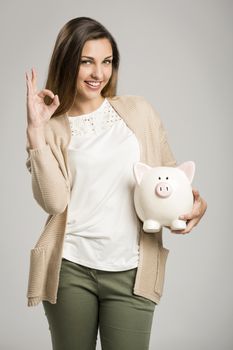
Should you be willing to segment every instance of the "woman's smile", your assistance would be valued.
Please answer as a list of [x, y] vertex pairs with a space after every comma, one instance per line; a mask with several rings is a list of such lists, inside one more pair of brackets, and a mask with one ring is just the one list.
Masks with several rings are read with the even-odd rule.
[[89, 89], [94, 90], [99, 90], [99, 89], [101, 86], [101, 81], [84, 81], [86, 85], [87, 85]]

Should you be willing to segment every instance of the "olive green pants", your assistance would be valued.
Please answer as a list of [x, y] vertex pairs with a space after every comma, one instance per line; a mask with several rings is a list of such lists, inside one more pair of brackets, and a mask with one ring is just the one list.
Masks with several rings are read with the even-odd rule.
[[43, 306], [48, 322], [52, 342], [53, 350], [94, 350], [96, 347], [98, 328], [100, 337], [101, 346], [103, 350], [148, 350], [153, 316], [156, 303], [150, 300], [132, 293], [137, 268], [116, 272], [99, 270], [86, 267], [63, 258], [60, 272], [60, 276], [57, 299], [57, 304], [52, 304], [44, 299]]

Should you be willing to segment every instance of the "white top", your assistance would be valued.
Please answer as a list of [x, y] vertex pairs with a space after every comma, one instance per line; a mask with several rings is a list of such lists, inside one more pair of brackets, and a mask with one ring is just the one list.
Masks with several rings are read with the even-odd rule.
[[71, 129], [71, 139], [68, 149], [68, 159], [72, 177], [72, 187], [67, 219], [66, 232], [63, 249], [63, 257], [69, 260], [91, 268], [110, 271], [121, 271], [138, 267], [139, 249], [139, 230], [138, 221], [133, 201], [133, 193], [135, 182], [133, 174], [133, 164], [140, 160], [140, 148], [135, 135], [113, 108], [106, 98], [100, 107], [91, 113], [78, 116], [68, 116]]

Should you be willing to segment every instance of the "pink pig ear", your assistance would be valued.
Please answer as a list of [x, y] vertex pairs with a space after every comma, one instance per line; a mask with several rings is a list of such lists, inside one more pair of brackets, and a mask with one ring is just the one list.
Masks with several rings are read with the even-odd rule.
[[191, 183], [192, 183], [195, 172], [195, 163], [192, 161], [188, 161], [186, 162], [185, 162], [181, 164], [176, 168], [178, 168], [184, 172], [188, 178], [190, 182]]
[[144, 174], [149, 170], [152, 168], [150, 166], [146, 164], [141, 162], [136, 162], [138, 163], [134, 163], [133, 170], [134, 176], [136, 181], [138, 185], [140, 184]]

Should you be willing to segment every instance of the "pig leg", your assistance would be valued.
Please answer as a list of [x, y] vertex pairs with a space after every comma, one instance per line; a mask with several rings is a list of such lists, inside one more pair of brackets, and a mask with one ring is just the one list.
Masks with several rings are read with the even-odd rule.
[[182, 230], [186, 228], [186, 221], [177, 219], [175, 220], [173, 220], [170, 227], [172, 228], [170, 229], [177, 230]]
[[149, 233], [152, 232], [156, 232], [160, 231], [161, 227], [161, 226], [159, 222], [155, 220], [145, 220], [143, 224], [143, 229], [144, 231]]

